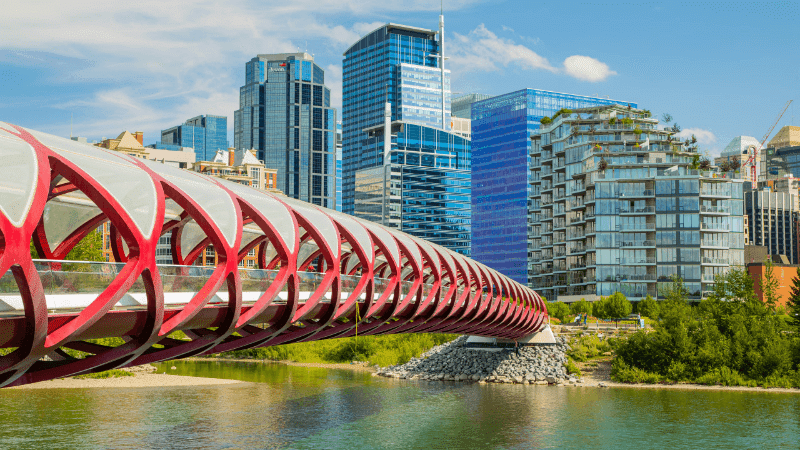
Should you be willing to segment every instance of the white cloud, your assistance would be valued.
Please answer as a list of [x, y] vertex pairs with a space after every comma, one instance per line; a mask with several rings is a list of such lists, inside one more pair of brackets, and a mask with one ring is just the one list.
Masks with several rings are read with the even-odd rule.
[[685, 128], [674, 136], [684, 140], [691, 137], [693, 134], [697, 139], [698, 143], [702, 145], [711, 145], [717, 143], [717, 138], [715, 134], [709, 130], [701, 129], [703, 128]]
[[[143, 130], [148, 141], [160, 130], [199, 114], [218, 114], [228, 116], [230, 130], [233, 126], [233, 111], [238, 108], [239, 88], [244, 82], [244, 64], [256, 54], [289, 52], [308, 49], [321, 65], [327, 65], [327, 84], [332, 90], [332, 106], [341, 107], [341, 68], [329, 62], [341, 59], [341, 52], [363, 35], [386, 22], [370, 22], [373, 18], [399, 11], [438, 11], [439, 6], [427, 0], [408, 2], [387, 2], [383, 0], [266, 0], [234, 0], [227, 2], [208, 0], [184, 0], [178, 7], [168, 2], [155, 1], [121, 2], [101, 2], [94, 0], [50, 1], [5, 0], [0, 18], [0, 49], [12, 58], [11, 65], [38, 65], [44, 69], [53, 60], [68, 60], [67, 68], [47, 67], [52, 76], [51, 82], [62, 85], [79, 84], [84, 96], [78, 100], [56, 102], [57, 106], [75, 112], [75, 131], [91, 137], [108, 136], [124, 129]], [[329, 18], [344, 15], [370, 18], [346, 27]], [[55, 124], [20, 124], [30, 126], [49, 126], [47, 131], [64, 134], [70, 126], [68, 122]], [[449, 10], [458, 9], [477, 0], [449, 1]], [[34, 61], [41, 55], [45, 62]], [[432, 16], [431, 27], [437, 22]]]
[[588, 56], [574, 55], [565, 59], [564, 64], [564, 71], [569, 75], [580, 80], [592, 82], [598, 82], [606, 79], [610, 76], [618, 73], [610, 69], [608, 65], [598, 60]]
[[[544, 70], [554, 73], [564, 73], [580, 80], [594, 82], [602, 81], [618, 73], [610, 69], [608, 65], [596, 59], [587, 56], [575, 55], [566, 58], [562, 69], [555, 67], [545, 58], [524, 45], [518, 44], [512, 40], [499, 37], [482, 24], [467, 35], [453, 33], [453, 37], [450, 41], [450, 51], [451, 65], [458, 71], [498, 71], [502, 67], [513, 65], [530, 70]], [[519, 38], [537, 44], [540, 40], [520, 36], [510, 27], [502, 26], [503, 31], [510, 32]]]
[[[525, 69], [539, 69], [557, 73], [557, 69], [550, 64], [547, 59], [526, 47], [508, 39], [500, 38], [481, 24], [467, 35], [461, 35], [453, 32], [454, 39], [450, 40], [450, 52], [451, 65], [457, 70], [473, 71], [477, 70], [490, 71], [497, 71], [502, 66], [506, 67], [512, 64], [519, 66]], [[446, 42], [446, 55], [447, 53], [447, 40]]]

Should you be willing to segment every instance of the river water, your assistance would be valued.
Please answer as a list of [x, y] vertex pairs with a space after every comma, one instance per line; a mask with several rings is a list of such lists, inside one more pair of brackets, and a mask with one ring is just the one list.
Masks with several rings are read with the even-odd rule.
[[485, 449], [608, 448], [703, 449], [798, 448], [800, 444], [800, 394], [756, 392], [608, 389], [597, 388], [433, 383], [379, 378], [363, 372], [255, 363], [190, 361], [158, 366], [171, 373], [242, 380], [250, 383], [214, 386], [139, 388], [0, 390], [0, 447], [11, 449], [170, 449], [259, 449], [280, 448], [303, 449]]

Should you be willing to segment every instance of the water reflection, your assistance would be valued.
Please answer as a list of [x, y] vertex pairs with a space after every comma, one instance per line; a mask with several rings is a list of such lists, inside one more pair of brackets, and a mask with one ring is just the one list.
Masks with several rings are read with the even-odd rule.
[[569, 448], [714, 448], [795, 447], [800, 430], [800, 394], [577, 388], [529, 386], [426, 383], [375, 378], [366, 373], [268, 364], [182, 361], [159, 366], [161, 371], [250, 381], [236, 385], [167, 388], [12, 390], [0, 390], [0, 448], [183, 448], [206, 449], [239, 448], [344, 448], [351, 449], [464, 448], [487, 449]]

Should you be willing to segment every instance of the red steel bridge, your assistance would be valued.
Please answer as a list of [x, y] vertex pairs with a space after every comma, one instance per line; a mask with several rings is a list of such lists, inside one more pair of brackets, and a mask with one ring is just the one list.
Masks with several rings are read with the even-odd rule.
[[[395, 333], [444, 332], [516, 339], [538, 332], [548, 320], [543, 302], [535, 292], [466, 257], [407, 234], [330, 210], [245, 186], [0, 122], [0, 386], [9, 386], [172, 359], [249, 348], [341, 337]], [[110, 223], [110, 243], [116, 263], [63, 261], [72, 248], [106, 221]], [[173, 265], [156, 265], [156, 246], [163, 236], [170, 236]], [[209, 245], [218, 253], [218, 264], [211, 268], [193, 264]], [[258, 267], [245, 270], [239, 264], [249, 252], [257, 252]]]

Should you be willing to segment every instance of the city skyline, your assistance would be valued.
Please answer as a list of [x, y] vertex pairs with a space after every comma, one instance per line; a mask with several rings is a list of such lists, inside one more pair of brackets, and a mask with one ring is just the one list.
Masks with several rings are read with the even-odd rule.
[[[56, 134], [85, 136], [96, 141], [120, 129], [144, 130], [146, 143], [156, 142], [163, 125], [204, 113], [234, 117], [243, 65], [253, 54], [308, 51], [326, 72], [332, 92], [331, 105], [341, 111], [342, 52], [364, 35], [387, 21], [436, 29], [438, 5], [415, 2], [398, 4], [300, 1], [287, 6], [234, 3], [218, 7], [196, 2], [174, 12], [166, 4], [106, 5], [89, 20], [82, 11], [98, 10], [91, 2], [35, 8], [21, 2], [0, 19], [0, 88], [4, 93], [0, 108], [5, 119]], [[782, 43], [791, 42], [791, 21], [797, 17], [797, 1], [768, 4], [710, 4], [695, 6], [652, 3], [645, 5], [539, 5], [529, 14], [511, 13], [528, 4], [517, 2], [461, 2], [444, 2], [446, 51], [454, 92], [496, 94], [528, 88], [629, 100], [649, 105], [655, 114], [670, 113], [688, 134], [695, 133], [703, 149], [716, 156], [736, 135], [749, 135], [761, 139], [788, 99], [797, 97], [798, 49]], [[792, 105], [777, 127], [800, 124], [799, 112]], [[107, 31], [135, 27], [136, 34]], [[635, 44], [647, 40], [647, 51]]]

